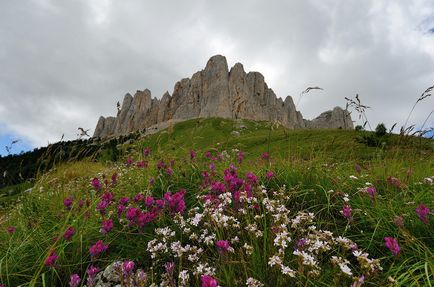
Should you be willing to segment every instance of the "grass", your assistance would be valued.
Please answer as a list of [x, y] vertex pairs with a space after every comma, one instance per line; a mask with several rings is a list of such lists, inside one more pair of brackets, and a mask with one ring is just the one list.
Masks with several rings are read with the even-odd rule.
[[[75, 272], [84, 278], [86, 270], [91, 263], [103, 267], [116, 260], [130, 259], [147, 272], [151, 281], [158, 281], [164, 272], [163, 261], [176, 261], [177, 269], [190, 268], [188, 261], [166, 256], [153, 261], [148, 250], [148, 242], [156, 237], [154, 228], [168, 226], [177, 231], [177, 238], [184, 243], [191, 243], [170, 215], [161, 216], [141, 229], [136, 228], [117, 220], [115, 206], [110, 207], [104, 217], [94, 209], [101, 198], [89, 184], [91, 178], [109, 178], [115, 172], [119, 175], [118, 183], [109, 189], [115, 196], [116, 201], [123, 196], [133, 197], [139, 193], [161, 199], [166, 192], [186, 189], [185, 199], [188, 210], [197, 207], [204, 211], [203, 202], [196, 197], [207, 194], [207, 189], [200, 188], [203, 183], [202, 172], [209, 169], [211, 161], [203, 155], [208, 150], [214, 155], [226, 151], [229, 157], [215, 163], [215, 180], [222, 180], [223, 171], [232, 163], [236, 164], [240, 177], [249, 172], [255, 173], [267, 190], [276, 191], [286, 186], [282, 201], [289, 210], [292, 219], [299, 211], [314, 212], [316, 227], [351, 239], [372, 258], [379, 258], [384, 271], [366, 277], [365, 286], [388, 286], [394, 281], [395, 286], [432, 286], [434, 267], [434, 218], [427, 224], [422, 223], [414, 210], [422, 201], [432, 209], [434, 200], [433, 186], [423, 182], [425, 178], [434, 176], [433, 141], [415, 139], [402, 143], [397, 136], [390, 136], [385, 146], [370, 147], [356, 141], [361, 132], [341, 130], [299, 130], [291, 131], [262, 122], [215, 119], [199, 119], [179, 123], [165, 131], [122, 145], [119, 162], [85, 160], [62, 165], [38, 178], [31, 193], [4, 196], [0, 199], [6, 207], [0, 233], [0, 282], [8, 286], [68, 286], [69, 276]], [[329, 263], [330, 256], [340, 254], [339, 249], [318, 257], [322, 270], [319, 276], [312, 277], [300, 271], [295, 279], [282, 276], [279, 270], [268, 265], [269, 257], [277, 251], [274, 245], [273, 219], [260, 204], [260, 213], [250, 212], [241, 219], [243, 224], [257, 223], [264, 236], [258, 239], [249, 233], [215, 226], [209, 227], [219, 239], [231, 238], [238, 234], [240, 240], [253, 246], [253, 255], [242, 253], [242, 246], [235, 245], [235, 254], [226, 256], [215, 251], [213, 246], [206, 246], [202, 260], [213, 263], [216, 268], [215, 277], [222, 286], [244, 286], [248, 277], [254, 277], [268, 286], [349, 286], [354, 279], [345, 277]], [[109, 251], [96, 259], [90, 257], [88, 250], [99, 238], [110, 244]], [[402, 249], [396, 258], [384, 245], [384, 236], [396, 237]], [[109, 217], [114, 220], [114, 229], [106, 235], [100, 234], [101, 220]], [[359, 190], [368, 181], [378, 189], [374, 201]], [[348, 194], [352, 212], [351, 220], [345, 219], [340, 212], [344, 204], [344, 194]], [[174, 160], [172, 177], [156, 169], [157, 162], [163, 161], [167, 164]], [[59, 258], [54, 269], [43, 265], [51, 250], [55, 250]], [[147, 160], [148, 168], [125, 166], [128, 156], [136, 161]], [[76, 232], [71, 241], [60, 239], [68, 226], [73, 226]], [[296, 257], [288, 253], [284, 261], [294, 268], [299, 267]], [[64, 209], [63, 202], [66, 197], [74, 197], [74, 209]], [[304, 230], [292, 230], [290, 248]], [[236, 161], [237, 153], [234, 149], [245, 152], [245, 159], [240, 165]], [[353, 258], [350, 263], [355, 274], [364, 274]], [[396, 216], [404, 216], [404, 225], [398, 228], [393, 221]], [[400, 185], [395, 187], [388, 180], [389, 176], [399, 179]], [[144, 158], [143, 147], [151, 147], [151, 157]], [[274, 173], [273, 180], [266, 180], [265, 173], [271, 169]], [[200, 278], [192, 275], [191, 286], [199, 285]], [[195, 161], [190, 160], [190, 149], [198, 152]], [[16, 226], [16, 232], [12, 234], [5, 232], [8, 226]], [[240, 130], [240, 137], [231, 136], [232, 130]], [[270, 153], [270, 159], [261, 159], [263, 152]], [[264, 214], [262, 220], [256, 220], [254, 215]], [[77, 208], [79, 199], [83, 200], [83, 208]], [[240, 216], [235, 211], [227, 211], [234, 216]], [[260, 193], [259, 183], [254, 192]], [[359, 173], [355, 169], [356, 165], [361, 167]], [[151, 186], [150, 179], [156, 182]]]

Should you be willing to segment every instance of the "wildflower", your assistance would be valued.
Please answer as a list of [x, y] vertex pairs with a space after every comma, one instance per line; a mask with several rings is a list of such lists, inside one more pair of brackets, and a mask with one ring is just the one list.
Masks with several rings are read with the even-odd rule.
[[166, 167], [166, 165], [163, 161], [159, 161], [157, 164], [157, 169], [160, 170]]
[[123, 205], [125, 205], [129, 202], [129, 198], [127, 197], [122, 197], [121, 199], [120, 197], [119, 203]]
[[7, 228], [7, 232], [10, 234], [12, 234], [16, 232], [16, 228], [14, 226], [10, 226]]
[[73, 236], [75, 233], [75, 229], [71, 226], [64, 232], [63, 236], [65, 240], [70, 240]]
[[371, 186], [369, 187], [368, 188], [367, 186], [366, 191], [371, 198], [372, 199], [374, 199], [377, 192], [375, 187]]
[[211, 152], [210, 151], [206, 151], [205, 153], [205, 157], [207, 158], [211, 158]]
[[196, 152], [192, 150], [190, 150], [190, 159], [193, 160], [194, 160], [196, 156]]
[[95, 266], [91, 265], [92, 266], [89, 266], [86, 272], [88, 276], [87, 281], [87, 283], [88, 287], [90, 287], [94, 286], [94, 280], [96, 276], [100, 270], [101, 269]]
[[81, 279], [78, 274], [73, 274], [70, 276], [70, 280], [69, 285], [71, 287], [78, 287], [80, 282], [81, 282]]
[[103, 220], [102, 222], [102, 226], [100, 232], [105, 235], [106, 234], [111, 231], [113, 227], [113, 223], [112, 219], [106, 219], [108, 220]]
[[229, 250], [230, 246], [229, 242], [227, 241], [229, 240], [219, 240], [216, 242], [216, 246], [220, 253], [221, 252], [225, 252]]
[[202, 275], [201, 278], [201, 287], [217, 287], [218, 285], [218, 283], [216, 279], [209, 275]]
[[395, 216], [393, 220], [394, 224], [398, 227], [403, 227], [404, 225], [404, 218], [401, 214], [400, 216]]
[[143, 194], [139, 193], [135, 195], [133, 199], [135, 201], [133, 202], [138, 202], [143, 201], [145, 197], [144, 196]]
[[96, 206], [96, 210], [98, 210], [101, 214], [105, 214], [106, 209], [109, 205], [109, 202], [104, 200], [101, 200]]
[[257, 184], [257, 179], [256, 175], [251, 172], [248, 172], [246, 175], [246, 177], [247, 181], [248, 181], [253, 184]]
[[96, 177], [92, 179], [91, 182], [92, 187], [96, 190], [94, 191], [98, 191], [101, 190], [101, 183], [98, 178], [96, 178]]
[[350, 219], [351, 218], [352, 212], [350, 205], [346, 204], [343, 207], [342, 211], [341, 209], [341, 213], [346, 219]]
[[249, 277], [246, 281], [246, 286], [251, 287], [262, 287], [265, 285], [259, 281], [251, 277]]
[[104, 244], [105, 243], [101, 240], [98, 240], [94, 245], [89, 248], [89, 252], [93, 258], [94, 257], [98, 256], [101, 253], [107, 250], [108, 249], [108, 245]]
[[152, 186], [154, 185], [155, 181], [154, 177], [153, 179], [152, 177], [149, 181], [149, 185]]
[[389, 184], [398, 188], [400, 188], [401, 184], [400, 180], [399, 179], [395, 177], [389, 176], [387, 179], [387, 181]]
[[137, 167], [139, 168], [143, 168], [147, 167], [147, 162], [145, 161], [138, 161], [136, 164]]
[[72, 197], [68, 197], [66, 198], [65, 198], [63, 203], [65, 207], [65, 209], [70, 210], [72, 206], [73, 201]]
[[385, 242], [385, 246], [392, 252], [394, 256], [397, 256], [400, 251], [400, 248], [396, 239], [392, 237], [386, 237], [384, 238]]
[[416, 212], [419, 218], [424, 224], [428, 224], [429, 219], [428, 216], [431, 210], [422, 203], [421, 202], [417, 208], [416, 207]]
[[177, 213], [183, 213], [186, 207], [184, 199], [184, 196], [186, 192], [185, 190], [181, 190], [176, 193], [172, 195], [170, 192], [165, 193], [164, 195], [164, 199], [168, 204], [168, 205], [172, 212]]
[[225, 185], [223, 183], [219, 182], [214, 182], [213, 184], [212, 182], [211, 189], [212, 191], [218, 194], [221, 194], [225, 192]]
[[357, 280], [353, 282], [353, 284], [349, 287], [361, 287], [363, 285], [365, 277], [366, 276], [362, 275], [361, 276], [357, 278]]
[[154, 198], [151, 196], [149, 196], [145, 198], [145, 205], [148, 207], [152, 206], [154, 203]]
[[237, 156], [238, 163], [239, 163], [241, 164], [244, 158], [244, 153], [243, 151], [239, 151], [238, 155]]
[[114, 173], [111, 177], [111, 186], [112, 186], [116, 185], [117, 181], [117, 175], [118, 177], [117, 173]]
[[358, 173], [360, 173], [362, 170], [361, 166], [359, 164], [355, 164], [355, 171]]
[[267, 180], [271, 180], [274, 175], [275, 174], [271, 171], [267, 171], [266, 174], [266, 178]]
[[123, 273], [128, 275], [131, 274], [135, 267], [135, 265], [133, 261], [127, 260], [129, 261], [125, 261], [122, 265], [122, 271]]
[[269, 158], [270, 157], [268, 152], [264, 152], [263, 154], [262, 152], [261, 158], [264, 160], [268, 160]]
[[126, 164], [128, 166], [132, 165], [134, 161], [131, 157], [128, 157]]
[[168, 167], [170, 168], [168, 168], [164, 171], [167, 173], [165, 174], [169, 176], [173, 175], [173, 171], [172, 168]]
[[151, 149], [149, 147], [145, 147], [147, 148], [144, 148], [143, 153], [145, 157], [149, 156], [151, 152]]
[[49, 256], [46, 258], [45, 263], [44, 261], [45, 266], [50, 267], [54, 267], [56, 262], [58, 258], [57, 254], [53, 251], [51, 251]]

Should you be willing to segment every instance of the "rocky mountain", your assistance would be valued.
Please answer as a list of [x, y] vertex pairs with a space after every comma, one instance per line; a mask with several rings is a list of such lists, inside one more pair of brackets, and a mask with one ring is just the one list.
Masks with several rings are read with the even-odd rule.
[[291, 129], [308, 128], [339, 128], [350, 129], [354, 127], [349, 113], [338, 107], [323, 113], [317, 118], [311, 121], [303, 119], [302, 114], [296, 110], [292, 97], [288, 96], [284, 101], [276, 96], [272, 89], [267, 86], [263, 75], [258, 72], [245, 72], [242, 64], [237, 63], [229, 71], [226, 57], [217, 54], [209, 59], [204, 70], [197, 72], [191, 78], [185, 78], [176, 83], [172, 95], [167, 92], [160, 99], [152, 98], [150, 90], [137, 91], [134, 96], [126, 94], [116, 117], [100, 117], [93, 136], [103, 138], [122, 135], [135, 131], [142, 131], [146, 133], [151, 133], [167, 127], [170, 123], [195, 118], [220, 117], [225, 118], [259, 120], [277, 122]]

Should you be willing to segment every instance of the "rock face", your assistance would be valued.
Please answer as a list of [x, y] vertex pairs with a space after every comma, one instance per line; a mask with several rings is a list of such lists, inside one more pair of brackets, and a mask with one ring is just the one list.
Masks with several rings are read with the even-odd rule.
[[339, 108], [324, 113], [312, 121], [304, 120], [300, 112], [296, 110], [293, 100], [289, 95], [284, 101], [276, 96], [274, 92], [267, 85], [262, 74], [255, 72], [246, 73], [241, 63], [235, 64], [229, 71], [226, 58], [220, 54], [210, 58], [203, 70], [195, 73], [192, 77], [183, 79], [176, 83], [172, 95], [167, 92], [160, 99], [152, 98], [150, 90], [137, 91], [134, 96], [126, 93], [121, 107], [116, 117], [100, 117], [93, 136], [103, 138], [121, 135], [136, 131], [145, 131], [158, 130], [168, 126], [168, 122], [176, 122], [196, 118], [219, 117], [233, 119], [248, 119], [253, 120], [276, 121], [289, 128], [353, 128], [352, 121], [348, 113]]

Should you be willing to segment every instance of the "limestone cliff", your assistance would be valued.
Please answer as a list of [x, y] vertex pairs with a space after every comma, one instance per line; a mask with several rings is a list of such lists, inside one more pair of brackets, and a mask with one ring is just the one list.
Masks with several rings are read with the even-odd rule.
[[172, 95], [167, 92], [160, 99], [152, 98], [150, 90], [137, 91], [134, 96], [126, 93], [121, 107], [116, 117], [100, 117], [94, 132], [94, 136], [103, 138], [125, 134], [135, 131], [145, 131], [151, 129], [157, 130], [166, 126], [169, 121], [180, 121], [195, 118], [218, 117], [234, 119], [248, 119], [253, 120], [276, 121], [289, 128], [353, 128], [351, 118], [347, 112], [339, 108], [325, 113], [312, 121], [304, 120], [300, 112], [296, 110], [293, 100], [289, 95], [284, 101], [276, 96], [274, 92], [267, 85], [262, 74], [255, 72], [246, 73], [241, 63], [235, 64], [229, 71], [226, 58], [220, 54], [210, 58], [203, 70], [195, 73], [192, 77], [183, 79], [176, 83]]

